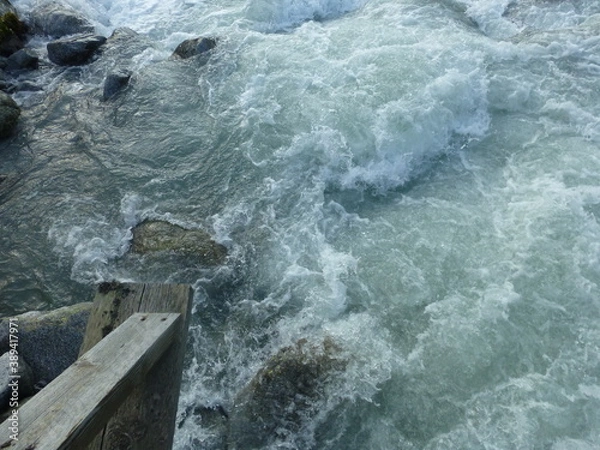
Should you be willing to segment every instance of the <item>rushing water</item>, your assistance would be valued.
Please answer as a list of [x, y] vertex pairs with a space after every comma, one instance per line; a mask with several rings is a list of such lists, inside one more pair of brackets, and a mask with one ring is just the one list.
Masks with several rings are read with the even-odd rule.
[[[0, 146], [0, 173], [8, 174], [0, 193], [0, 303], [3, 314], [88, 300], [95, 282], [110, 279], [193, 283], [195, 304], [181, 406], [231, 407], [236, 394], [271, 355], [300, 339], [336, 341], [348, 364], [328, 382], [326, 397], [314, 400], [313, 412], [292, 433], [281, 433], [271, 448], [360, 449], [525, 449], [579, 450], [600, 449], [600, 2], [588, 0], [70, 0], [106, 35], [122, 25], [137, 31], [154, 43], [126, 62], [134, 72], [132, 84], [115, 102], [100, 102], [98, 93], [110, 56], [75, 75], [53, 73], [47, 83], [61, 93], [48, 110], [23, 116], [27, 133]], [[148, 216], [207, 230], [230, 250], [227, 265], [213, 269], [184, 264], [167, 256], [159, 260], [126, 254], [130, 227]], [[219, 448], [219, 429], [212, 423], [189, 419], [177, 430], [176, 449]], [[179, 41], [200, 35], [217, 36], [220, 42], [206, 65], [167, 59]], [[24, 15], [34, 0], [13, 1]], [[19, 102], [35, 103], [35, 98], [20, 93]]]

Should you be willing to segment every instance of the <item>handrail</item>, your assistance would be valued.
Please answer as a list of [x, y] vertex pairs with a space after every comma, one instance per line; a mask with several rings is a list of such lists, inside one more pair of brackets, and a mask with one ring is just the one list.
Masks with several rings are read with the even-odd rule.
[[[135, 313], [81, 357], [28, 402], [19, 409], [19, 427], [22, 431], [17, 440], [12, 439], [4, 440], [0, 447], [15, 450], [57, 450], [81, 448], [88, 444], [105, 425], [117, 409], [125, 400], [129, 391], [140, 382], [173, 341], [181, 319], [181, 313]], [[10, 429], [10, 418], [0, 426], [4, 430]]]

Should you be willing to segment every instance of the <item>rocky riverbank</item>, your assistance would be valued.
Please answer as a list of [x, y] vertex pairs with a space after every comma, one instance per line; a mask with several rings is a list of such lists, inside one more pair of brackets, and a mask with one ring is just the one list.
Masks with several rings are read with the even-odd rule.
[[[69, 120], [70, 111], [79, 112], [81, 105], [99, 110], [112, 108], [110, 101], [126, 90], [136, 75], [131, 60], [154, 45], [148, 38], [128, 28], [118, 28], [109, 36], [99, 35], [90, 20], [69, 6], [55, 1], [38, 2], [33, 10], [21, 15], [8, 0], [0, 0], [0, 162], [10, 161], [7, 166], [0, 165], [0, 204], [21, 187], [24, 174], [30, 170], [30, 164], [42, 166], [56, 159], [68, 171], [77, 171], [82, 164], [75, 158], [64, 158], [68, 153], [87, 156], [81, 147], [92, 124], [85, 121]], [[20, 395], [26, 397], [36, 392], [58, 375], [77, 358], [90, 307], [89, 302], [49, 312], [28, 312], [22, 315], [11, 314], [23, 311], [21, 305], [13, 305], [9, 290], [11, 281], [0, 280], [0, 316], [10, 316], [19, 326], [19, 355]], [[183, 256], [178, 261], [184, 264], [213, 266], [225, 264], [228, 249], [213, 241], [207, 232], [199, 229], [189, 229], [167, 222], [141, 217], [137, 226], [131, 228], [130, 252], [145, 258], [160, 252]], [[211, 51], [217, 44], [216, 38], [201, 37], [182, 42], [172, 54], [172, 64], [201, 55], [205, 58], [198, 64], [205, 64]], [[0, 321], [0, 362], [0, 375], [9, 374], [10, 358], [8, 343], [9, 318]], [[91, 72], [102, 81], [99, 88], [80, 91], [82, 76]], [[53, 192], [48, 180], [36, 195], [48, 196], [48, 204], [59, 204], [61, 195], [70, 194]], [[59, 304], [70, 299], [56, 299], [37, 294], [41, 289], [31, 289], [34, 299], [39, 295], [38, 306]], [[6, 405], [8, 377], [0, 387], [0, 407]], [[22, 226], [17, 215], [13, 224], [6, 215], [6, 226]], [[38, 229], [47, 234], [47, 224], [40, 222]], [[75, 183], [75, 189], [81, 189], [83, 185]], [[81, 295], [77, 301], [89, 298]]]
[[[160, 80], [146, 73], [141, 74], [131, 62], [156, 45], [147, 37], [127, 28], [118, 28], [109, 36], [98, 35], [89, 20], [70, 8], [55, 2], [41, 3], [25, 17], [19, 17], [7, 0], [0, 0], [22, 24], [11, 36], [16, 46], [0, 58], [0, 114], [6, 114], [4, 140], [0, 142], [0, 159], [10, 157], [9, 152], [26, 150], [37, 165], [53, 165], [73, 168], [67, 175], [72, 176], [74, 189], [86, 189], [76, 169], [88, 166], [96, 168], [85, 173], [101, 174], [111, 169], [101, 160], [101, 150], [89, 151], [89, 141], [112, 143], [104, 129], [88, 119], [95, 115], [109, 118], [115, 129], [127, 128], [129, 115], [121, 110], [138, 113], [128, 94], [137, 89], [160, 86]], [[231, 449], [261, 447], [303, 428], [318, 412], [315, 406], [327, 395], [327, 386], [348, 364], [342, 349], [328, 337], [311, 336], [276, 350], [229, 404], [186, 404], [179, 416], [179, 426], [184, 427], [192, 421], [212, 424], [219, 429], [220, 444]], [[31, 313], [16, 317], [19, 324], [19, 348], [22, 382], [20, 393], [24, 396], [37, 392], [76, 359], [89, 313], [89, 303], [45, 314]], [[200, 227], [169, 220], [168, 216], [150, 212], [137, 216], [127, 233], [126, 250], [111, 257], [150, 263], [154, 255], [171, 255], [174, 263], [210, 269], [228, 264], [228, 249]], [[186, 91], [186, 70], [177, 71], [183, 66], [198, 68], [208, 65], [221, 40], [208, 35], [182, 41], [162, 64], [177, 74], [181, 91]], [[0, 165], [0, 199], [18, 185], [20, 173], [3, 173]], [[47, 196], [46, 205], [57, 205], [52, 210], [54, 215], [61, 215], [60, 193], [39, 189], [38, 196]], [[4, 360], [10, 365], [10, 348], [0, 347]], [[0, 324], [0, 330], [8, 330], [8, 318]], [[44, 180], [41, 186], [46, 189], [52, 182]], [[7, 383], [3, 395], [11, 395]], [[89, 210], [87, 216], [94, 217], [97, 211]], [[155, 107], [171, 107], [164, 102]], [[40, 220], [40, 228], [48, 226]]]
[[[118, 29], [109, 37], [98, 35], [90, 21], [68, 5], [53, 1], [39, 3], [26, 17], [21, 17], [9, 0], [0, 0], [0, 91], [4, 91], [0, 97], [0, 139], [11, 136], [17, 129], [17, 123], [20, 113], [20, 108], [8, 95], [20, 92], [52, 92], [39, 80], [48, 80], [47, 74], [58, 67], [82, 67], [101, 57], [104, 52], [111, 54], [111, 60], [117, 59], [123, 61], [139, 53], [153, 44], [139, 36], [131, 29]], [[184, 41], [173, 51], [173, 58], [185, 59], [203, 55], [205, 63], [208, 54], [217, 44], [217, 39], [210, 37], [200, 37]], [[105, 100], [113, 96], [127, 85], [132, 75], [130, 69], [119, 67], [114, 67], [106, 73], [103, 94]], [[48, 41], [42, 52], [28, 45], [35, 38], [42, 38]]]

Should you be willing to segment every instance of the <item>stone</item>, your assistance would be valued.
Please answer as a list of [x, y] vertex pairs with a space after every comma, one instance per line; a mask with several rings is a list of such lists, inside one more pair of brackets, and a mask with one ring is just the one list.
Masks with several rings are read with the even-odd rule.
[[233, 450], [246, 450], [267, 448], [278, 437], [284, 438], [287, 434], [296, 432], [301, 429], [304, 419], [313, 416], [317, 413], [314, 406], [315, 401], [323, 397], [326, 384], [335, 372], [344, 370], [348, 362], [340, 356], [340, 349], [331, 338], [325, 338], [321, 344], [311, 344], [303, 338], [294, 345], [280, 349], [235, 397], [233, 409], [229, 416], [228, 449]]
[[110, 35], [103, 49], [103, 53], [118, 66], [131, 65], [131, 59], [145, 51], [146, 49], [154, 47], [155, 44], [146, 36], [142, 35], [127, 27], [119, 27]]
[[1, 91], [0, 92], [0, 138], [5, 138], [11, 135], [14, 131], [17, 125], [20, 114], [20, 108], [12, 98], [7, 94]]
[[35, 31], [54, 38], [60, 38], [66, 36], [77, 34], [89, 34], [95, 31], [93, 25], [84, 17], [71, 7], [54, 2], [50, 2], [42, 5], [32, 11], [31, 16], [31, 21]]
[[56, 40], [47, 44], [48, 56], [52, 63], [62, 66], [74, 66], [86, 64], [98, 50], [106, 41], [106, 37], [95, 35], [86, 35], [84, 36], [78, 36]]
[[4, 56], [8, 56], [24, 47], [25, 34], [27, 30], [26, 26], [19, 18], [15, 9], [8, 0], [0, 0], [0, 55]]
[[8, 408], [9, 404], [9, 399], [14, 398], [11, 383], [19, 387], [15, 391], [19, 394], [15, 399], [20, 403], [23, 399], [32, 395], [35, 393], [32, 369], [29, 366], [24, 358], [19, 355], [11, 355], [8, 351], [0, 357], [0, 414]]
[[145, 220], [132, 229], [133, 236], [130, 250], [135, 253], [144, 254], [154, 252], [172, 252], [197, 258], [203, 265], [216, 265], [223, 264], [227, 255], [227, 250], [224, 246], [213, 241], [205, 231], [197, 229], [191, 230], [164, 221], [154, 220]]
[[34, 70], [38, 69], [39, 65], [39, 57], [33, 50], [29, 49], [21, 49], [8, 57], [9, 64], [12, 66], [8, 69], [17, 70]]
[[[92, 305], [91, 301], [61, 308], [48, 312], [35, 311], [22, 314], [12, 319], [18, 326], [18, 353], [30, 366], [33, 372], [33, 383], [41, 386], [47, 384], [55, 378], [74, 362], [77, 360]], [[9, 318], [0, 320], [0, 352], [5, 352], [9, 350]]]
[[128, 84], [132, 74], [132, 71], [122, 69], [108, 74], [104, 82], [103, 91], [103, 99], [107, 100], [115, 95], [120, 91]]
[[172, 56], [177, 57], [184, 59], [203, 54], [211, 50], [216, 47], [218, 41], [214, 38], [208, 37], [198, 37], [198, 38], [186, 40], [179, 44], [176, 48]]

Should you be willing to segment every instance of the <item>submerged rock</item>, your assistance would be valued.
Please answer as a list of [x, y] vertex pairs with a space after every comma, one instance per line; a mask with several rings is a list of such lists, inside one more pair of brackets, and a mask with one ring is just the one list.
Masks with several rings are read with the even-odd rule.
[[203, 265], [218, 265], [223, 263], [227, 255], [227, 251], [225, 247], [213, 241], [205, 231], [197, 229], [191, 230], [163, 221], [146, 220], [133, 228], [133, 237], [131, 247], [131, 251], [135, 253], [166, 252], [173, 252], [198, 257]]
[[114, 96], [115, 95], [128, 84], [132, 74], [132, 71], [122, 69], [108, 74], [104, 82], [103, 91], [103, 99], [106, 100]]
[[70, 38], [66, 38], [53, 41], [47, 44], [48, 56], [51, 62], [63, 66], [73, 66], [86, 64], [101, 46], [106, 42], [106, 38], [102, 36], [92, 35], [87, 35], [83, 36], [78, 36]]
[[217, 43], [216, 39], [209, 37], [198, 37], [198, 38], [186, 40], [179, 44], [174, 51], [173, 57], [178, 57], [182, 59], [186, 59], [195, 56], [203, 54], [207, 52], [216, 47]]
[[0, 0], [0, 55], [4, 56], [8, 56], [24, 47], [24, 39], [27, 28], [23, 22], [19, 18], [15, 9], [8, 0]]
[[296, 345], [283, 348], [276, 353], [235, 398], [234, 407], [229, 417], [229, 427], [228, 446], [230, 450], [241, 449], [245, 450], [263, 448], [277, 438], [282, 438], [301, 429], [304, 420], [313, 416], [317, 413], [314, 405], [316, 400], [323, 397], [326, 384], [334, 372], [343, 370], [346, 366], [346, 362], [339, 354], [340, 349], [329, 337], [320, 344], [310, 344], [305, 340], [299, 341]]
[[124, 66], [131, 66], [131, 58], [140, 54], [147, 49], [155, 45], [147, 36], [142, 35], [131, 29], [126, 27], [121, 27], [114, 30], [107, 40], [103, 48], [103, 55], [109, 59], [114, 61], [117, 67]]
[[59, 38], [70, 35], [77, 34], [88, 34], [94, 32], [94, 27], [88, 20], [71, 7], [54, 2], [50, 2], [42, 5], [32, 11], [31, 16], [31, 21], [35, 32], [41, 33], [55, 38]]
[[21, 49], [11, 55], [8, 59], [8, 70], [34, 70], [38, 69], [39, 63], [39, 58], [33, 50], [29, 49]]
[[7, 94], [1, 91], [0, 92], [0, 138], [4, 138], [11, 135], [16, 127], [20, 113], [20, 108], [12, 98]]
[[[91, 302], [86, 302], [48, 312], [33, 311], [15, 317], [18, 331], [18, 348], [19, 354], [30, 366], [33, 372], [34, 383], [43, 385], [53, 380], [76, 360], [81, 346], [92, 304]], [[8, 319], [1, 319], [0, 324], [0, 352], [5, 352], [9, 350]]]

